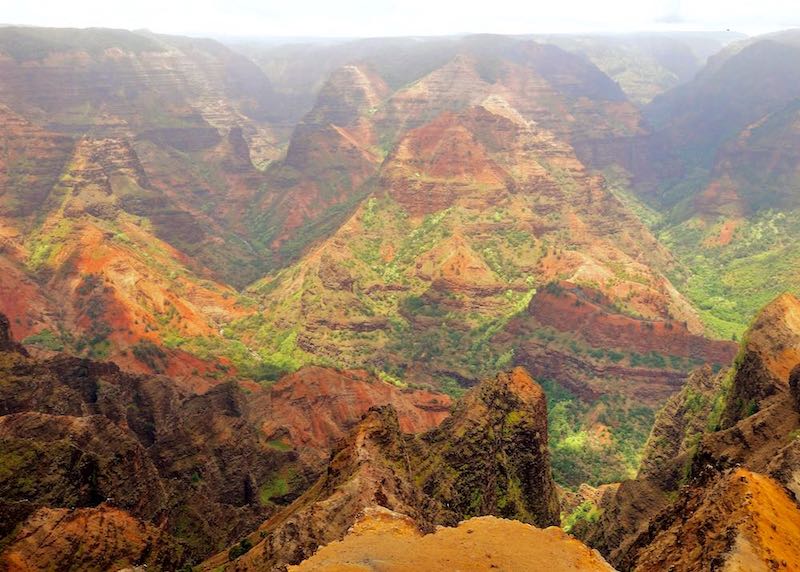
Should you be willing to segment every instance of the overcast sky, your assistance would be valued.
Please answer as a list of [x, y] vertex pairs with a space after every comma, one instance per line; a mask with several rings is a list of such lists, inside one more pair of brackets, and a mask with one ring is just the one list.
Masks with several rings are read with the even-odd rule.
[[196, 35], [261, 36], [311, 36], [356, 37], [400, 35], [438, 35], [473, 32], [501, 33], [612, 32], [664, 30], [730, 30], [753, 34], [800, 26], [800, 0], [482, 0], [223, 0], [0, 0], [0, 23], [69, 27], [101, 26], [133, 29], [146, 28], [155, 32]]

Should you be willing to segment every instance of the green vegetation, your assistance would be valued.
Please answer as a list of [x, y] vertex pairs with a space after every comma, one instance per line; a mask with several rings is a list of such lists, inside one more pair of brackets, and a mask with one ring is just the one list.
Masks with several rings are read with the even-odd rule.
[[63, 351], [65, 345], [59, 336], [48, 329], [43, 329], [41, 331], [31, 335], [22, 340], [23, 344], [41, 348], [53, 351]]
[[568, 515], [562, 520], [562, 527], [564, 531], [569, 533], [579, 523], [584, 522], [589, 524], [597, 522], [602, 514], [602, 510], [598, 508], [595, 504], [588, 500], [586, 500], [579, 505]]
[[796, 278], [796, 270], [800, 263], [800, 212], [765, 211], [748, 221], [743, 221], [735, 231], [729, 244], [719, 245], [713, 241], [725, 219], [720, 219], [716, 225], [708, 225], [695, 218], [661, 231], [660, 238], [690, 270], [688, 278], [674, 281], [699, 310], [700, 315], [710, 332], [724, 339], [737, 339], [741, 337], [753, 316], [780, 293], [788, 291], [800, 294], [800, 285]]
[[28, 242], [27, 246], [30, 253], [26, 262], [27, 267], [34, 272], [50, 265], [61, 249], [72, 229], [72, 223], [66, 219], [62, 219], [52, 228], [46, 230], [42, 229], [39, 233], [34, 235]]
[[94, 55], [100, 54], [107, 49], [115, 47], [136, 53], [148, 51], [165, 51], [163, 47], [154, 40], [127, 30], [54, 28], [28, 28], [8, 27], [0, 29], [0, 50], [18, 61], [25, 61], [41, 59], [54, 52], [84, 51]]
[[[595, 486], [603, 483], [619, 481], [634, 477], [638, 469], [642, 452], [655, 416], [655, 412], [619, 397], [604, 396], [590, 406], [557, 383], [547, 380], [539, 380], [548, 398], [549, 445], [555, 481], [563, 486], [576, 487], [584, 482]], [[589, 418], [596, 420], [591, 427], [587, 423]]]
[[247, 553], [253, 547], [252, 542], [248, 538], [244, 538], [237, 544], [231, 548], [228, 553], [228, 559], [233, 560]]
[[267, 506], [273, 503], [275, 499], [290, 493], [291, 488], [290, 484], [295, 475], [294, 471], [289, 468], [282, 470], [265, 483], [263, 483], [259, 489], [259, 500], [262, 505]]
[[283, 452], [287, 452], [293, 450], [292, 446], [279, 439], [274, 439], [267, 442], [268, 446], [278, 451]]

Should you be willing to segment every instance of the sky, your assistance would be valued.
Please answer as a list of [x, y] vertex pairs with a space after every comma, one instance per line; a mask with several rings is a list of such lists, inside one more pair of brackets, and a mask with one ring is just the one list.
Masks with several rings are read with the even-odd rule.
[[214, 36], [282, 36], [365, 37], [411, 35], [441, 35], [467, 33], [491, 33], [512, 34], [535, 33], [620, 32], [683, 30], [732, 30], [752, 35], [800, 26], [800, 0], [481, 0], [223, 0], [0, 0], [0, 19], [1, 23], [63, 27], [108, 27], [149, 30], [160, 33]]

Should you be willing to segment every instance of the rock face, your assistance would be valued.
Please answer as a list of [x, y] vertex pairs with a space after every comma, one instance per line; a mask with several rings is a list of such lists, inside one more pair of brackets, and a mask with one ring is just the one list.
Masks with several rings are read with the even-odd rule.
[[684, 467], [694, 453], [693, 449], [702, 435], [712, 429], [709, 425], [713, 423], [712, 415], [722, 386], [722, 379], [725, 374], [714, 374], [708, 366], [693, 371], [680, 392], [668, 400], [658, 415], [643, 453], [643, 457], [638, 476], [655, 480], [667, 491], [677, 490], [682, 475], [675, 470]]
[[722, 474], [706, 485], [695, 485], [684, 491], [676, 502], [652, 520], [647, 532], [637, 538], [632, 550], [636, 558], [619, 563], [623, 570], [645, 571], [667, 569], [698, 572], [712, 566], [728, 570], [795, 570], [800, 552], [800, 511], [795, 500], [774, 479], [742, 469], [737, 469]]
[[94, 507], [109, 499], [136, 518], [165, 525], [164, 532], [177, 536], [187, 547], [181, 558], [192, 560], [203, 556], [208, 546], [230, 541], [268, 515], [272, 509], [258, 501], [258, 487], [271, 480], [279, 467], [293, 456], [270, 448], [254, 426], [246, 420], [242, 389], [224, 384], [199, 397], [182, 391], [168, 378], [141, 378], [122, 373], [113, 365], [63, 357], [40, 362], [7, 352], [0, 357], [0, 436], [3, 465], [10, 471], [2, 481], [2, 501], [10, 520], [2, 519], [4, 533], [39, 507]]
[[572, 530], [575, 535], [602, 552], [609, 560], [617, 565], [640, 529], [669, 504], [669, 498], [687, 481], [699, 441], [704, 433], [709, 432], [709, 414], [720, 411], [722, 402], [719, 394], [726, 371], [715, 375], [707, 366], [692, 372], [681, 391], [670, 398], [657, 416], [644, 449], [639, 471], [636, 479], [622, 482], [616, 490], [606, 492], [591, 503], [602, 511], [596, 523], [579, 522]]
[[[796, 437], [800, 424], [800, 415], [790, 388], [791, 373], [796, 367], [800, 324], [796, 320], [797, 299], [786, 294], [767, 306], [756, 318], [731, 369], [715, 375], [707, 369], [693, 373], [683, 390], [668, 402], [655, 422], [637, 479], [622, 483], [615, 494], [606, 496], [597, 503], [602, 513], [596, 522], [577, 529], [580, 536], [622, 570], [650, 570], [673, 566], [678, 570], [702, 570], [713, 564], [739, 569], [790, 569], [800, 553], [796, 497], [800, 488], [800, 451]], [[742, 407], [743, 398], [752, 399], [755, 406]], [[794, 524], [784, 528], [786, 520]]]
[[[577, 394], [591, 401], [601, 395], [620, 394], [657, 408], [681, 386], [689, 363], [706, 363], [718, 366], [729, 363], [735, 355], [736, 347], [734, 343], [707, 339], [688, 330], [685, 322], [669, 319], [664, 316], [648, 319], [632, 316], [620, 311], [606, 294], [590, 287], [561, 282], [550, 284], [534, 295], [525, 312], [512, 319], [496, 340], [502, 343], [519, 340], [515, 354], [515, 361], [532, 369], [536, 375], [553, 378]], [[588, 356], [580, 357], [566, 344], [559, 346], [550, 339], [537, 336], [537, 330], [547, 329], [559, 335], [567, 334], [572, 345], [577, 342], [586, 347]], [[611, 377], [622, 377], [627, 383], [608, 383]], [[661, 356], [649, 361], [635, 356]], [[604, 350], [616, 352], [613, 361]]]
[[432, 454], [422, 451], [414, 465], [417, 478], [424, 492], [444, 505], [444, 522], [452, 526], [465, 516], [491, 514], [520, 520], [544, 527], [557, 524], [559, 520], [559, 506], [555, 484], [552, 479], [547, 441], [547, 405], [544, 393], [522, 367], [483, 382], [460, 400], [450, 417], [437, 429], [420, 437], [431, 448]]
[[179, 568], [184, 560], [182, 547], [160, 528], [136, 519], [124, 511], [110, 506], [102, 505], [96, 508], [70, 509], [58, 509], [42, 508], [33, 513], [9, 539], [0, 556], [0, 564], [4, 569], [22, 572], [32, 572], [49, 568], [67, 571], [97, 571], [129, 569], [135, 566], [144, 566], [160, 570], [174, 570]]
[[227, 562], [235, 570], [279, 570], [302, 561], [322, 545], [343, 538], [363, 510], [375, 505], [404, 514], [415, 522], [420, 529], [430, 531], [435, 524], [455, 525], [463, 518], [496, 513], [542, 526], [557, 524], [559, 516], [558, 498], [551, 475], [547, 450], [546, 405], [543, 392], [523, 369], [519, 368], [483, 382], [460, 401], [452, 414], [440, 427], [417, 436], [402, 434], [394, 408], [371, 409], [333, 456], [325, 473], [307, 492], [283, 511], [265, 522], [246, 542], [253, 548], [243, 554], [233, 551], [218, 555], [204, 563], [202, 568], [210, 570]]
[[327, 572], [350, 570], [355, 571], [372, 569], [372, 563], [380, 562], [381, 569], [390, 572], [410, 572], [416, 570], [462, 570], [466, 571], [513, 570], [526, 570], [537, 564], [555, 572], [578, 570], [585, 571], [612, 571], [611, 567], [597, 554], [556, 528], [539, 529], [516, 521], [499, 519], [494, 517], [477, 517], [462, 522], [455, 528], [440, 528], [434, 533], [423, 536], [412, 520], [400, 514], [377, 508], [367, 510], [342, 541], [332, 543], [322, 548], [300, 565], [289, 567], [290, 572], [322, 571]]
[[734, 344], [705, 338], [690, 332], [684, 322], [661, 319], [644, 320], [634, 318], [613, 310], [613, 303], [609, 296], [585, 286], [562, 283], [545, 289], [533, 297], [527, 311], [541, 324], [582, 337], [592, 347], [628, 348], [639, 353], [645, 353], [656, 350], [668, 355], [697, 359], [710, 364], [722, 364], [730, 362], [735, 354]]
[[[345, 434], [358, 420], [363, 410], [377, 404], [396, 403], [403, 416], [403, 426], [410, 430], [432, 429], [447, 414], [449, 402], [446, 396], [412, 390], [401, 391], [362, 372], [344, 373], [317, 368], [301, 371], [269, 391], [257, 386], [246, 391], [233, 382], [220, 384], [200, 396], [185, 390], [168, 377], [145, 377], [126, 374], [113, 364], [62, 356], [42, 360], [31, 358], [9, 338], [7, 318], [0, 318], [0, 538], [12, 533], [21, 522], [37, 531], [59, 526], [61, 509], [72, 507], [94, 509], [106, 503], [125, 514], [119, 526], [124, 537], [133, 521], [146, 537], [150, 526], [156, 526], [166, 545], [180, 548], [164, 558], [193, 563], [233, 541], [302, 492], [302, 488], [316, 478], [337, 436]], [[315, 426], [313, 417], [322, 404], [335, 404], [329, 417]], [[32, 549], [18, 535], [19, 549], [37, 563], [46, 553], [27, 554]], [[93, 522], [116, 521], [102, 512], [84, 517]], [[63, 564], [79, 569], [82, 564]], [[139, 560], [149, 562], [147, 553]], [[40, 509], [46, 517], [36, 517]]]
[[723, 428], [731, 427], [738, 421], [759, 410], [771, 396], [789, 392], [789, 373], [800, 361], [800, 300], [789, 294], [784, 294], [776, 299], [760, 312], [748, 331], [742, 350], [737, 360], [737, 373], [732, 380], [721, 422]]
[[0, 352], [14, 352], [24, 354], [27, 352], [19, 344], [15, 343], [12, 337], [9, 320], [5, 315], [0, 314]]
[[267, 404], [261, 404], [258, 397], [253, 405], [263, 419], [262, 430], [270, 440], [280, 440], [290, 445], [302, 456], [307, 456], [321, 466], [328, 460], [329, 453], [371, 407], [382, 404], [392, 404], [397, 413], [400, 430], [406, 433], [417, 433], [437, 427], [450, 413], [451, 399], [443, 394], [419, 390], [403, 390], [377, 380], [364, 371], [341, 371], [314, 366], [307, 366], [279, 380], [268, 391]]
[[[771, 128], [785, 133], [792, 130], [791, 121], [786, 119], [786, 109], [800, 94], [798, 87], [800, 73], [792, 63], [800, 53], [796, 40], [796, 32], [791, 31], [768, 38], [759, 38], [733, 49], [724, 50], [710, 61], [708, 66], [689, 83], [654, 100], [645, 110], [645, 114], [657, 128], [652, 143], [658, 159], [650, 164], [679, 176], [699, 165], [710, 169], [718, 158], [722, 161], [714, 168], [720, 176], [741, 168], [745, 180], [764, 182], [764, 178], [785, 174], [779, 155], [757, 157], [762, 147], [758, 141], [758, 125], [774, 114], [785, 115], [780, 119], [776, 116]], [[728, 199], [727, 206], [744, 207], [743, 215], [755, 205], [753, 189], [762, 189], [761, 185], [749, 183], [733, 189], [733, 205]], [[745, 136], [752, 131], [754, 135], [753, 155], [735, 165], [736, 153], [731, 153], [743, 140], [731, 136], [741, 132]], [[787, 196], [782, 192], [775, 194], [768, 192], [761, 195], [761, 200], [776, 206]], [[721, 206], [718, 201], [697, 201], [696, 206], [710, 207], [710, 213]], [[757, 87], [768, 83], [774, 88], [765, 94]], [[752, 193], [750, 197], [737, 197], [736, 190]], [[685, 198], [679, 193], [667, 198], [676, 201]], [[734, 99], [723, 98], [723, 93], [737, 93]], [[760, 167], [745, 174], [745, 165]]]

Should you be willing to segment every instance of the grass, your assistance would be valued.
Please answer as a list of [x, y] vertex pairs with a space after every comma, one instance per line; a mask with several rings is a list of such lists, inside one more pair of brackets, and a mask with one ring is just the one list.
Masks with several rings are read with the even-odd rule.
[[[617, 482], [634, 477], [638, 470], [642, 452], [655, 416], [656, 412], [620, 397], [603, 396], [596, 404], [588, 405], [558, 383], [549, 380], [539, 380], [548, 398], [549, 445], [554, 479], [563, 486], [574, 488], [585, 482], [594, 486], [610, 482]], [[608, 436], [600, 437], [591, 431], [590, 419], [608, 429]]]
[[293, 470], [289, 468], [283, 470], [278, 473], [271, 479], [262, 484], [259, 490], [259, 501], [264, 507], [274, 503], [273, 499], [283, 496], [289, 493], [291, 489], [290, 484], [291, 480], [294, 476]]
[[44, 329], [23, 339], [22, 342], [24, 345], [28, 345], [54, 351], [64, 351], [64, 343], [60, 336], [59, 336], [48, 329]]
[[800, 295], [800, 284], [796, 279], [796, 270], [800, 262], [800, 212], [785, 213], [773, 211], [766, 211], [748, 221], [744, 221], [734, 234], [729, 245], [714, 246], [707, 240], [719, 226], [692, 219], [661, 231], [660, 238], [678, 257], [690, 272], [686, 279], [675, 282], [697, 308], [701, 317], [709, 332], [723, 339], [737, 339], [742, 336], [753, 316], [776, 296], [787, 290]]
[[561, 524], [565, 532], [569, 533], [578, 523], [582, 522], [593, 523], [597, 522], [602, 514], [602, 510], [598, 508], [595, 504], [588, 500], [586, 500], [576, 507], [573, 512], [566, 516]]
[[292, 446], [279, 439], [274, 439], [267, 442], [268, 446], [278, 451], [283, 452], [287, 452], [293, 450]]

